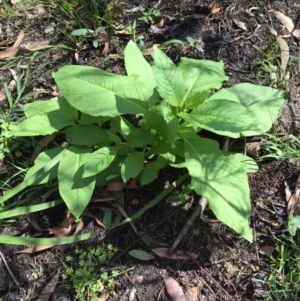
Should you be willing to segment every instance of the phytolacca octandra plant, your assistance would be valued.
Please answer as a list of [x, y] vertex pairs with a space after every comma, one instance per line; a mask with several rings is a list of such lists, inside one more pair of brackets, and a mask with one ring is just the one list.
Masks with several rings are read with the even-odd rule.
[[212, 210], [219, 219], [250, 241], [252, 240], [252, 232], [248, 224], [248, 218], [250, 214], [250, 200], [247, 173], [256, 170], [256, 163], [246, 156], [221, 150], [217, 141], [201, 137], [202, 128], [220, 135], [236, 138], [243, 136], [258, 135], [268, 130], [276, 119], [286, 100], [285, 93], [268, 87], [262, 87], [245, 83], [217, 91], [227, 78], [223, 70], [223, 63], [183, 58], [177, 68], [172, 62], [158, 47], [153, 53], [154, 66], [149, 65], [138, 48], [133, 42], [129, 42], [124, 53], [127, 76], [115, 75], [93, 67], [77, 66], [65, 66], [53, 75], [63, 95], [57, 102], [49, 101], [37, 102], [25, 105], [24, 110], [27, 119], [10, 128], [9, 136], [23, 136], [46, 135], [58, 132], [65, 133], [69, 146], [46, 150], [37, 157], [34, 166], [28, 171], [25, 180], [36, 175], [43, 167], [46, 171], [32, 184], [41, 184], [57, 177], [60, 194], [72, 213], [78, 218], [90, 200], [96, 185], [105, 185], [110, 182], [122, 180], [125, 182], [141, 173], [141, 184], [144, 185], [154, 180], [161, 169], [168, 164], [174, 167], [187, 169], [195, 191], [207, 199]]

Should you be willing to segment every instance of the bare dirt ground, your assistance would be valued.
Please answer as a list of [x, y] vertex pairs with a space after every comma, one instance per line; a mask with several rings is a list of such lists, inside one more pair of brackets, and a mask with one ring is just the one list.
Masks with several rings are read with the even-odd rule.
[[[127, 254], [132, 249], [141, 249], [151, 253], [151, 247], [169, 247], [192, 211], [192, 201], [195, 196], [189, 194], [187, 206], [176, 206], [166, 200], [146, 212], [136, 224], [139, 230], [147, 233], [154, 241], [150, 248], [138, 237], [129, 224], [117, 228], [87, 241], [30, 254], [13, 253], [24, 248], [19, 246], [0, 245], [0, 250], [19, 286], [13, 280], [3, 262], [0, 266], [0, 297], [6, 300], [72, 300], [76, 297], [72, 288], [67, 288], [67, 293], [62, 297], [50, 290], [46, 298], [40, 295], [42, 291], [63, 264], [67, 255], [75, 255], [76, 246], [83, 248], [113, 244], [119, 251], [109, 264], [109, 268], [117, 267], [122, 271], [135, 268], [119, 276], [115, 296], [111, 296], [106, 300], [180, 300], [171, 298], [165, 290], [164, 273], [174, 278], [183, 290], [186, 300], [265, 300], [266, 285], [260, 280], [266, 280], [271, 272], [266, 248], [273, 246], [273, 236], [284, 242], [288, 241], [286, 232], [287, 204], [285, 193], [285, 181], [293, 192], [298, 176], [297, 160], [286, 159], [278, 161], [263, 161], [259, 172], [249, 176], [253, 212], [249, 221], [256, 237], [252, 245], [216, 220], [209, 210], [205, 211], [185, 237], [178, 249], [198, 254], [197, 260], [174, 260], [157, 257], [153, 260], [142, 262]], [[186, 46], [172, 44], [164, 50], [177, 64], [184, 57], [224, 61], [226, 73], [230, 79], [226, 86], [241, 82], [250, 82], [263, 85], [271, 85], [290, 92], [290, 98], [276, 126], [279, 136], [291, 134], [299, 137], [300, 107], [299, 55], [299, 39], [291, 35], [274, 15], [271, 10], [279, 10], [293, 20], [295, 27], [300, 28], [300, 2], [295, 0], [277, 1], [242, 0], [198, 1], [150, 1], [135, 1], [121, 2], [116, 18], [127, 24], [137, 19], [137, 36], [143, 35], [144, 48], [149, 49], [155, 44], [160, 44], [172, 38], [182, 40]], [[66, 64], [78, 64], [95, 66], [117, 74], [124, 74], [123, 50], [132, 36], [118, 29], [109, 38], [109, 53], [103, 54], [103, 47], [107, 39], [100, 40], [100, 47], [95, 49], [90, 45], [80, 45], [76, 52], [63, 48], [42, 49], [34, 62], [28, 90], [43, 88], [50, 92], [40, 96], [47, 99], [55, 92], [55, 84], [51, 74]], [[50, 41], [49, 45], [70, 44], [68, 38], [60, 33], [57, 21], [46, 14], [31, 19], [20, 10], [18, 16], [0, 20], [0, 36], [14, 40], [22, 29], [26, 33], [21, 45]], [[125, 191], [125, 210], [129, 216], [145, 205], [166, 187], [166, 183], [171, 183], [179, 176], [165, 168], [156, 181], [143, 188]], [[262, 63], [273, 48], [272, 44], [276, 38], [270, 31], [275, 31], [285, 37], [291, 57], [284, 76], [287, 80], [279, 80], [280, 72], [274, 74], [262, 68]], [[149, 24], [138, 21], [139, 14], [127, 11], [139, 5], [148, 8], [157, 7], [161, 14], [166, 16], [163, 35], [152, 31]], [[25, 216], [13, 222], [0, 224], [0, 234], [26, 236], [39, 234], [29, 223], [29, 217]], [[34, 218], [43, 229], [57, 224], [57, 219], [65, 210], [64, 205], [52, 210], [40, 213]], [[11, 73], [8, 69], [9, 60], [0, 60], [0, 91], [4, 82], [11, 81]], [[82, 233], [94, 231], [100, 228], [93, 219], [87, 219]], [[187, 43], [186, 36], [191, 36], [204, 51], [199, 51]], [[64, 283], [59, 273], [56, 288], [63, 287]], [[3, 161], [2, 182], [9, 174], [4, 171], [7, 163]], [[94, 214], [102, 218], [99, 209], [93, 205]], [[300, 298], [300, 288], [296, 283], [294, 288]], [[280, 49], [279, 56], [271, 62], [280, 64]], [[102, 204], [97, 207], [112, 207], [108, 204]], [[109, 60], [104, 59], [108, 55], [115, 55]], [[255, 50], [254, 45], [263, 51]], [[37, 12], [32, 8], [32, 15]]]

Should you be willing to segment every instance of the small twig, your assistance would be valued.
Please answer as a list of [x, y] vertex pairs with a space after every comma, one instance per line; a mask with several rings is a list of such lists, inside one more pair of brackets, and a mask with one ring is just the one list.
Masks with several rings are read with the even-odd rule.
[[255, 243], [255, 249], [257, 260], [257, 264], [258, 262], [259, 264], [260, 260], [258, 252], [257, 240], [256, 227], [255, 223], [253, 223], [253, 240]]
[[10, 276], [14, 282], [17, 287], [19, 287], [20, 286], [18, 282], [15, 278], [8, 265], [1, 251], [0, 252], [0, 256]]
[[[117, 204], [117, 207], [118, 209], [125, 219], [129, 218], [129, 217], [125, 211], [121, 206]], [[137, 229], [133, 223], [134, 222], [129, 222], [129, 223], [134, 231], [137, 235], [140, 235]]]
[[173, 242], [167, 253], [169, 255], [175, 251], [175, 250], [183, 239], [195, 221], [197, 217], [199, 217], [201, 212], [203, 211], [207, 204], [207, 200], [203, 197], [201, 197], [197, 203], [195, 208], [191, 215]]

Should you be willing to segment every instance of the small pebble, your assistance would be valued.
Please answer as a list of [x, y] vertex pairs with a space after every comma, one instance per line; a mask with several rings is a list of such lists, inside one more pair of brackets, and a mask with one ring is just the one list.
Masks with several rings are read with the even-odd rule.
[[44, 30], [45, 33], [47, 34], [53, 32], [56, 25], [53, 21], [52, 23], [49, 24]]

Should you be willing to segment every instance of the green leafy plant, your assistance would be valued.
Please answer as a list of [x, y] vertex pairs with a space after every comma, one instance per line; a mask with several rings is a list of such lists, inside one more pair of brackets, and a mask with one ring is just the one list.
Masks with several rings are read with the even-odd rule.
[[89, 202], [96, 185], [103, 186], [115, 181], [122, 181], [126, 182], [140, 174], [141, 185], [145, 185], [153, 181], [166, 165], [187, 170], [196, 193], [205, 197], [217, 218], [252, 242], [252, 232], [247, 221], [251, 211], [247, 172], [257, 171], [257, 165], [253, 160], [241, 154], [231, 153], [220, 148], [219, 143], [213, 139], [201, 137], [203, 130], [210, 131], [221, 136], [236, 138], [243, 136], [259, 135], [269, 129], [278, 116], [287, 98], [286, 93], [269, 87], [262, 87], [247, 83], [221, 89], [222, 84], [227, 78], [223, 70], [223, 63], [183, 58], [177, 68], [172, 62], [158, 47], [153, 53], [154, 66], [150, 66], [135, 43], [131, 41], [127, 46], [124, 54], [127, 76], [111, 74], [100, 69], [84, 66], [66, 66], [54, 73], [54, 78], [63, 96], [56, 102], [50, 101], [34, 102], [24, 106], [25, 119], [19, 123], [11, 126], [6, 137], [48, 135], [55, 133], [64, 134], [68, 142], [67, 146], [45, 150], [36, 158], [34, 166], [29, 169], [23, 183], [1, 197], [0, 203], [2, 203], [29, 185], [40, 185], [57, 178], [60, 195], [74, 216], [78, 219]]
[[142, 14], [142, 16], [138, 19], [146, 23], [151, 23], [152, 19], [157, 16], [160, 16], [160, 14], [159, 10], [155, 7], [149, 9], [141, 8], [140, 10]]
[[136, 20], [134, 20], [132, 24], [132, 25], [126, 27], [127, 31], [129, 31], [131, 33], [133, 41], [136, 42], [136, 35], [137, 31], [136, 26]]
[[300, 279], [300, 273], [299, 266], [300, 262], [299, 247], [299, 232], [296, 237], [292, 238], [287, 238], [288, 244], [285, 244], [282, 240], [277, 240], [274, 236], [275, 249], [270, 256], [270, 266], [271, 270], [268, 279], [264, 282], [266, 286], [266, 295], [264, 299], [268, 301], [274, 300], [278, 301], [283, 300], [298, 300], [300, 295], [300, 287], [299, 283]]
[[26, 88], [30, 79], [30, 76], [34, 60], [38, 53], [34, 53], [31, 57], [25, 60], [28, 60], [28, 67], [25, 74], [23, 81], [21, 77], [22, 71], [20, 67], [24, 60], [20, 60], [17, 64], [16, 69], [16, 92], [12, 92], [8, 87], [7, 83], [4, 83], [4, 88], [6, 95], [8, 106], [7, 108], [0, 108], [0, 133], [1, 131], [0, 140], [0, 160], [4, 159], [8, 155], [13, 163], [14, 161], [14, 157], [18, 157], [20, 150], [20, 146], [24, 149], [30, 147], [30, 142], [19, 139], [11, 138], [7, 138], [5, 134], [8, 130], [10, 124], [23, 118], [23, 114], [18, 106], [20, 102], [26, 102], [36, 94], [44, 92], [46, 90], [42, 89], [36, 90], [35, 92], [25, 93]]
[[200, 52], [204, 52], [203, 48], [201, 46], [198, 41], [195, 41], [192, 37], [188, 36], [186, 38], [188, 42], [190, 47], [195, 49], [199, 51]]
[[99, 27], [95, 30], [88, 29], [82, 28], [72, 31], [72, 36], [77, 36], [90, 37], [90, 35], [93, 39], [93, 45], [96, 49], [99, 45], [99, 41], [98, 43], [97, 37], [99, 33], [104, 31], [107, 27], [102, 26], [100, 27]]
[[187, 198], [189, 198], [189, 196], [194, 190], [193, 186], [191, 184], [187, 185], [187, 186], [183, 184], [180, 190], [175, 190], [168, 198], [168, 202], [178, 202], [182, 203], [186, 202]]
[[263, 153], [263, 155], [259, 158], [263, 160], [269, 158], [273, 159], [280, 160], [288, 158], [292, 158], [299, 157], [300, 155], [300, 140], [299, 138], [292, 135], [290, 135], [290, 139], [286, 141], [282, 141], [281, 137], [280, 136], [279, 138], [277, 134], [271, 135], [266, 134], [266, 138], [263, 138], [260, 147]]
[[65, 270], [62, 274], [63, 281], [70, 282], [69, 287], [74, 289], [76, 296], [75, 300], [86, 300], [97, 301], [99, 300], [99, 296], [104, 290], [108, 291], [111, 295], [115, 295], [114, 289], [116, 284], [115, 279], [120, 275], [118, 271], [114, 270], [110, 272], [105, 271], [105, 266], [117, 251], [112, 245], [108, 245], [106, 250], [100, 247], [86, 249], [88, 250], [76, 249], [75, 251], [77, 255], [75, 261], [73, 256], [67, 256], [64, 264]]

